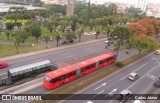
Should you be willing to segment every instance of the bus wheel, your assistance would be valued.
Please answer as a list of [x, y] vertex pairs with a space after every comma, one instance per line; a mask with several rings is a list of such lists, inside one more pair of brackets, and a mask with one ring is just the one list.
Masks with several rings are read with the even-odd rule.
[[63, 83], [60, 85], [63, 86], [65, 84]]

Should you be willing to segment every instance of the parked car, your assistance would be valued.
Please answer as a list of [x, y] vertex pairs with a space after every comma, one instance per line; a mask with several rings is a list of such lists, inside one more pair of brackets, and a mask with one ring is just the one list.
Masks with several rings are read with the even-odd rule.
[[2, 69], [8, 67], [8, 63], [4, 62], [0, 62], [0, 69]]
[[131, 97], [131, 92], [128, 90], [124, 90], [120, 92], [118, 96], [118, 99], [122, 102], [124, 102], [130, 99]]
[[95, 35], [97, 33], [94, 31], [89, 33], [92, 35]]
[[160, 55], [160, 49], [159, 49], [155, 51], [155, 54]]
[[61, 41], [60, 44], [64, 44], [69, 43], [65, 40], [63, 41]]
[[67, 42], [72, 43], [74, 42], [74, 40], [70, 40]]
[[154, 84], [155, 86], [160, 87], [160, 76], [159, 78]]
[[104, 42], [107, 44], [110, 42], [108, 40]]
[[137, 73], [133, 72], [129, 74], [128, 79], [133, 81], [137, 79], [139, 75]]

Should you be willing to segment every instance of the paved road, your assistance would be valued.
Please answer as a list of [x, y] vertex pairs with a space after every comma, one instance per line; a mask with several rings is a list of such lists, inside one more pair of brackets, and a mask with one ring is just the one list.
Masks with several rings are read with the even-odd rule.
[[[98, 94], [111, 94], [109, 93], [117, 94], [121, 92], [122, 90], [127, 89], [133, 93], [134, 94], [146, 94], [150, 92], [153, 88], [157, 88], [153, 86], [153, 83], [158, 79], [160, 72], [160, 56], [158, 56], [154, 54], [151, 54], [146, 57], [127, 67], [119, 72], [96, 83], [88, 87], [77, 93], [78, 94], [94, 94], [96, 95], [91, 98], [87, 98], [90, 100], [94, 103], [119, 103], [119, 101], [113, 100], [103, 101], [97, 100], [93, 100], [96, 96]], [[131, 81], [127, 79], [127, 75], [132, 72], [136, 72], [140, 75], [138, 79], [134, 81]], [[60, 103], [86, 103], [89, 101], [85, 100], [78, 101], [76, 100], [69, 100], [65, 101], [58, 102]], [[129, 102], [133, 103], [130, 101], [129, 101]], [[114, 90], [116, 91], [113, 91]]]

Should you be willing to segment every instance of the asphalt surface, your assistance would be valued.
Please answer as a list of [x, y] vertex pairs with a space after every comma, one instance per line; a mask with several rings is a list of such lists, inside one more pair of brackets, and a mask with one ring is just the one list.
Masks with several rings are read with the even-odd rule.
[[[92, 103], [119, 103], [119, 101], [117, 100], [93, 100], [97, 95], [98, 94], [119, 94], [121, 91], [126, 89], [132, 92], [132, 94], [147, 94], [151, 92], [153, 90], [151, 89], [157, 88], [158, 91], [160, 88], [155, 87], [153, 84], [158, 78], [160, 75], [160, 56], [158, 56], [154, 54], [151, 54], [146, 57], [130, 65], [119, 72], [115, 73], [115, 74], [103, 79], [100, 81], [96, 83], [95, 83], [88, 87], [78, 92], [77, 94], [95, 94], [92, 98], [88, 98], [88, 100], [79, 100], [81, 101], [75, 100], [68, 100], [58, 102], [60, 103]], [[133, 81], [131, 81], [127, 78], [129, 73], [132, 73], [130, 72], [135, 72], [139, 74], [139, 78], [137, 80]], [[129, 101], [126, 103], [133, 103], [133, 101]]]

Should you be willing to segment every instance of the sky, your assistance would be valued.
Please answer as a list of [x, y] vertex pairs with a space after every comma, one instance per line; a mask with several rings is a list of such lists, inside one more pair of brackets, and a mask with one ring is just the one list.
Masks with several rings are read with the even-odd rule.
[[[98, 1], [96, 2], [102, 4], [104, 2], [108, 2], [109, 1], [114, 2], [125, 3], [132, 4], [136, 4], [138, 0], [91, 0], [91, 2], [93, 2]], [[160, 3], [160, 0], [148, 0], [149, 2], [154, 3]]]

